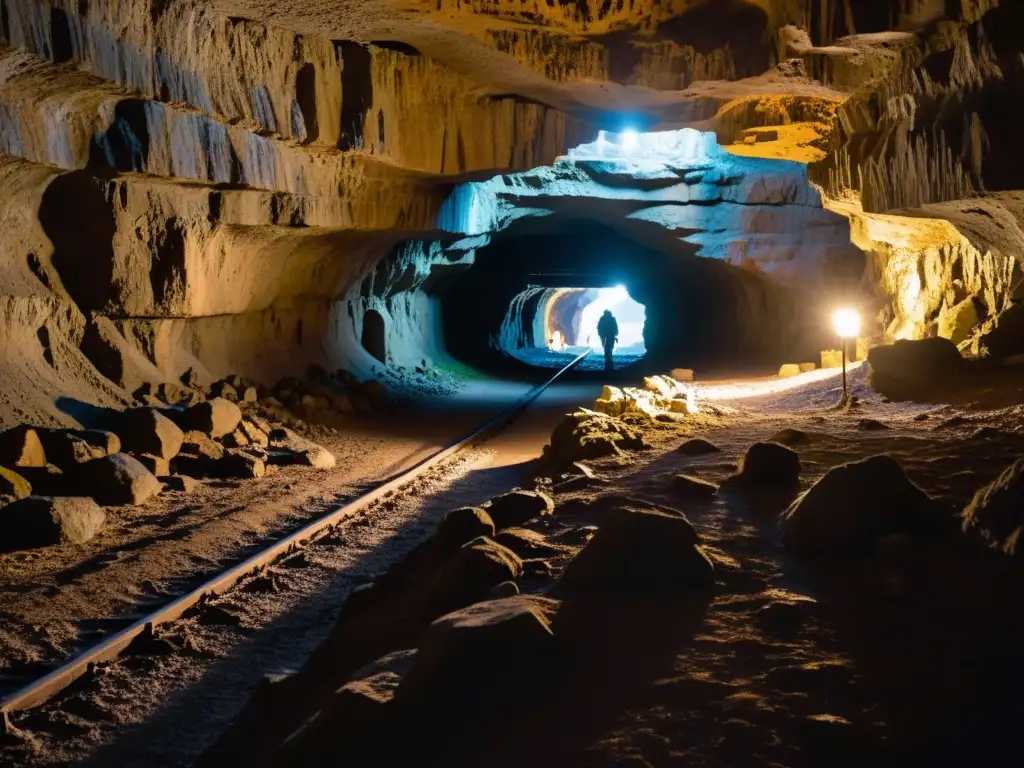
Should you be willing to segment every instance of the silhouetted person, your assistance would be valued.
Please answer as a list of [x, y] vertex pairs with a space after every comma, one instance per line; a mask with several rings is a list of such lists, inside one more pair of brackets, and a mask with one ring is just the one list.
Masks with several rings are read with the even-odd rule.
[[597, 329], [604, 348], [605, 360], [605, 370], [610, 372], [613, 368], [613, 350], [617, 340], [619, 330], [617, 322], [610, 310], [605, 310], [598, 323]]

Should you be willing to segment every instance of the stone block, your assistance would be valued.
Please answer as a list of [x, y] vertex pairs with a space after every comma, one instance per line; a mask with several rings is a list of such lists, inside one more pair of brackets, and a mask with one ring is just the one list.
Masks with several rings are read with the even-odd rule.
[[671, 371], [671, 377], [677, 381], [682, 382], [689, 382], [694, 380], [694, 372], [692, 369], [676, 368]]
[[779, 370], [778, 375], [781, 378], [789, 378], [797, 376], [801, 373], [800, 364], [788, 363], [782, 365]]
[[838, 368], [842, 367], [842, 351], [838, 349], [832, 350], [821, 350], [821, 368], [824, 369]]
[[808, 362], [799, 364], [799, 369], [801, 373], [806, 373], [815, 371], [817, 369], [817, 365], [812, 362]]

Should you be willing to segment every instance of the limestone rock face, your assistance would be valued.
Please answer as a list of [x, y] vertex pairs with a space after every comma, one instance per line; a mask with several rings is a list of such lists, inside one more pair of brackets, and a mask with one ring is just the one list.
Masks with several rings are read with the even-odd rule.
[[787, 545], [800, 555], [814, 557], [870, 555], [885, 536], [900, 534], [921, 537], [935, 536], [949, 527], [949, 522], [940, 505], [909, 480], [898, 462], [890, 456], [880, 455], [860, 461], [834, 467], [797, 499], [781, 518], [781, 526]]
[[100, 530], [105, 520], [105, 513], [92, 499], [69, 497], [63, 498], [27, 497], [0, 509], [0, 551], [6, 551], [47, 546], [63, 543], [83, 544], [93, 538]]

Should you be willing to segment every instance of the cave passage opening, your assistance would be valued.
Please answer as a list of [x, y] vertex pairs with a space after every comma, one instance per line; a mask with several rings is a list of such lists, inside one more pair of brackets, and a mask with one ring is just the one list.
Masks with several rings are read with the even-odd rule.
[[640, 361], [647, 352], [643, 334], [646, 321], [646, 307], [631, 297], [626, 286], [620, 284], [606, 287], [548, 287], [531, 285], [516, 295], [509, 304], [499, 333], [494, 340], [495, 346], [505, 354], [528, 365], [540, 368], [562, 368], [587, 349], [593, 353], [581, 363], [580, 370], [600, 370], [604, 364], [602, 341], [598, 333], [598, 323], [606, 309], [617, 319], [618, 335], [613, 355], [614, 364], [617, 369], [629, 367]]

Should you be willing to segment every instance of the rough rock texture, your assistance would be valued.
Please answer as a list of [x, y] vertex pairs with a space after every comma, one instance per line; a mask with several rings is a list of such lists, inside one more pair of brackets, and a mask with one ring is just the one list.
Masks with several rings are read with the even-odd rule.
[[579, 597], [596, 597], [611, 593], [636, 593], [680, 592], [685, 594], [688, 590], [706, 588], [714, 579], [714, 569], [710, 559], [697, 547], [701, 538], [683, 515], [672, 515], [652, 510], [623, 507], [614, 509], [595, 535], [571, 562], [562, 577], [562, 587], [568, 595]]
[[926, 396], [955, 384], [964, 373], [965, 363], [955, 345], [949, 340], [939, 337], [919, 340], [901, 340], [892, 345], [873, 347], [868, 354], [869, 375], [868, 383], [874, 389], [892, 399], [903, 400]]
[[992, 484], [979, 490], [971, 502], [962, 512], [963, 528], [964, 532], [977, 537], [988, 546], [1014, 558], [1019, 558], [1024, 549], [1021, 545], [1021, 539], [1024, 534], [1024, 479], [1024, 458], [1009, 466]]
[[794, 488], [798, 481], [801, 468], [799, 457], [793, 450], [780, 444], [768, 442], [752, 444], [738, 462], [737, 473], [728, 479], [728, 486], [742, 489], [778, 489]]
[[123, 452], [81, 464], [70, 481], [75, 489], [104, 505], [136, 505], [141, 504], [161, 491], [161, 484], [151, 472], [136, 459]]
[[798, 499], [782, 516], [781, 525], [786, 544], [800, 555], [809, 557], [852, 556], [872, 554], [880, 540], [887, 536], [900, 534], [918, 537], [935, 536], [951, 526], [943, 508], [908, 479], [901, 465], [890, 456], [880, 455], [832, 468]]
[[82, 544], [93, 538], [99, 531], [105, 520], [105, 512], [92, 499], [71, 497], [63, 498], [28, 497], [0, 509], [0, 550], [6, 551], [47, 546], [62, 543]]
[[498, 530], [520, 525], [535, 518], [552, 514], [555, 506], [553, 500], [546, 493], [517, 490], [494, 498], [484, 508]]
[[137, 409], [126, 412], [119, 420], [118, 431], [122, 446], [128, 451], [156, 456], [166, 460], [172, 459], [180, 451], [183, 440], [183, 432], [176, 424], [155, 409]]

